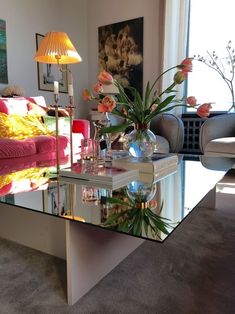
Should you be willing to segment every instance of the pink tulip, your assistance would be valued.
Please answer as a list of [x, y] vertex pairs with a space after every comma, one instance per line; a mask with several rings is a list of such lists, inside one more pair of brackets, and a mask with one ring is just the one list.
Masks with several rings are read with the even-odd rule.
[[211, 103], [205, 103], [201, 105], [197, 108], [197, 115], [202, 118], [207, 118], [210, 114], [210, 109], [212, 108]]
[[192, 68], [193, 66], [192, 62], [193, 58], [187, 58], [183, 60], [180, 65], [180, 69], [185, 73], [192, 72]]
[[83, 100], [88, 101], [90, 101], [92, 99], [92, 95], [88, 89], [84, 89], [82, 93]]
[[189, 104], [191, 106], [195, 106], [197, 104], [197, 100], [194, 96], [190, 96], [188, 97], [187, 98], [187, 104]]
[[187, 73], [182, 71], [179, 71], [175, 73], [174, 78], [174, 82], [177, 84], [181, 84], [187, 77]]
[[93, 91], [98, 94], [99, 94], [103, 92], [103, 85], [99, 82], [97, 83], [93, 86]]
[[97, 108], [99, 112], [110, 112], [116, 107], [116, 103], [113, 97], [109, 96], [105, 96], [99, 103]]
[[105, 85], [109, 85], [113, 83], [113, 79], [112, 75], [107, 72], [108, 71], [103, 70], [102, 73], [101, 71], [98, 77], [99, 82]]

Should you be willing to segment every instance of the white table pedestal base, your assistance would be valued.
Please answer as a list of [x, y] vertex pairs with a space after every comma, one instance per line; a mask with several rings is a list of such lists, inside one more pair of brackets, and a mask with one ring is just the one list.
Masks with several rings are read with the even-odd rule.
[[0, 210], [1, 214], [0, 225], [0, 237], [2, 237], [55, 256], [66, 259], [67, 263], [67, 293], [68, 303], [71, 305], [76, 302], [135, 249], [144, 242], [144, 240], [123, 234], [84, 224], [47, 215], [10, 205], [0, 204]]

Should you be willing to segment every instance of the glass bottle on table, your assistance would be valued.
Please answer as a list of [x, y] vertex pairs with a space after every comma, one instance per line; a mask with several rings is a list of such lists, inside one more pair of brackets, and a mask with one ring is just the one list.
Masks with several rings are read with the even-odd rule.
[[99, 165], [104, 165], [112, 160], [111, 140], [110, 135], [108, 134], [100, 134], [100, 130], [104, 127], [106, 127], [110, 126], [110, 120], [107, 112], [102, 114], [102, 116], [100, 120], [93, 121], [93, 124], [95, 128], [94, 138], [97, 142], [97, 160]]

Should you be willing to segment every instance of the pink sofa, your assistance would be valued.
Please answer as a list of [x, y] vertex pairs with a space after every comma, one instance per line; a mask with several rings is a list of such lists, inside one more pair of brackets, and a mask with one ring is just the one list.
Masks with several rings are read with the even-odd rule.
[[[4, 127], [0, 125], [0, 175], [36, 166], [55, 165], [56, 159], [56, 140], [55, 136], [43, 134], [23, 139], [17, 139], [4, 137]], [[38, 105], [38, 108], [46, 108], [46, 103], [44, 97], [40, 96], [35, 97], [0, 98], [0, 112], [9, 115], [16, 114], [22, 116], [26, 116], [29, 111], [29, 104], [34, 104]], [[68, 133], [64, 135], [60, 133], [59, 138], [59, 151], [60, 161], [62, 164], [68, 162], [70, 151], [70, 137]], [[81, 139], [83, 138], [83, 134], [79, 133], [73, 133], [73, 150], [75, 154], [79, 153]]]

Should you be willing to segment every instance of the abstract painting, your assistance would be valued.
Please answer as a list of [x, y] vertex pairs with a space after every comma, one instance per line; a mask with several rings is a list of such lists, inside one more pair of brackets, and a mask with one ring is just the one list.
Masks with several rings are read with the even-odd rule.
[[8, 84], [8, 77], [7, 60], [7, 54], [6, 35], [6, 23], [5, 21], [0, 19], [0, 83], [7, 84]]
[[98, 30], [99, 51], [98, 53], [99, 71], [105, 70], [112, 74], [114, 78], [118, 80], [126, 89], [129, 86], [135, 87], [140, 93], [142, 96], [143, 82], [143, 17], [134, 19], [99, 27]]

